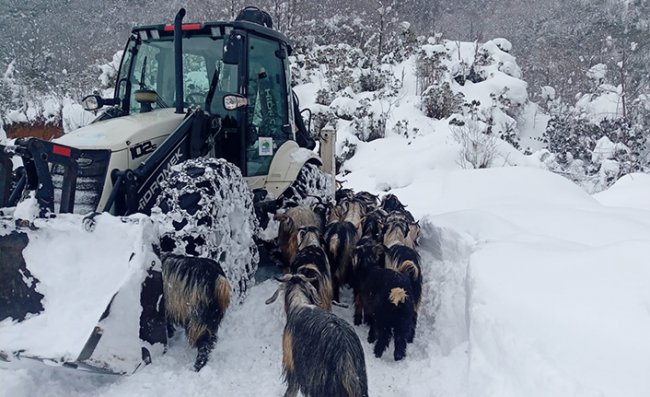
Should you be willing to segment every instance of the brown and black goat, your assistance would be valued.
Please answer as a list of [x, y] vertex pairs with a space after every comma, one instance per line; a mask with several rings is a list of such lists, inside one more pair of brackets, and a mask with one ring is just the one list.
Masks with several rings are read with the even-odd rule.
[[362, 220], [362, 238], [366, 237], [374, 239], [378, 241], [383, 241], [384, 235], [384, 230], [388, 214], [380, 208], [374, 210], [367, 213]]
[[354, 197], [357, 201], [361, 202], [364, 207], [366, 213], [373, 211], [378, 208], [379, 201], [378, 196], [372, 194], [366, 191], [362, 191], [357, 193], [356, 193]]
[[299, 229], [306, 226], [312, 226], [322, 230], [322, 224], [318, 215], [309, 208], [300, 206], [287, 209], [284, 213], [275, 215], [274, 219], [280, 222], [278, 233], [278, 244], [285, 266], [289, 267], [293, 261], [298, 251], [298, 242], [297, 237]]
[[303, 274], [308, 278], [314, 280], [313, 284], [320, 296], [320, 306], [327, 311], [331, 311], [331, 308], [333, 296], [331, 271], [327, 255], [322, 247], [322, 235], [318, 228], [310, 226], [300, 228], [297, 235], [298, 245], [298, 251], [290, 267], [290, 272], [296, 274]]
[[406, 206], [393, 194], [387, 194], [382, 197], [381, 201], [380, 206], [383, 210], [389, 213], [395, 211], [401, 212], [406, 214], [411, 217], [410, 221], [413, 223], [414, 219], [410, 212], [406, 210]]
[[368, 391], [365, 358], [359, 338], [353, 328], [345, 321], [335, 315], [319, 308], [319, 295], [309, 280], [303, 274], [298, 275], [286, 275], [280, 279], [281, 283], [277, 291], [266, 303], [270, 304], [277, 299], [280, 289], [284, 289], [285, 310], [287, 318], [282, 340], [283, 352], [283, 370], [287, 388], [284, 397], [296, 397], [299, 391], [305, 396], [352, 397], [368, 397]]
[[219, 325], [230, 303], [231, 288], [221, 267], [218, 263], [208, 258], [191, 257], [168, 254], [163, 257], [162, 266], [163, 290], [164, 304], [170, 333], [173, 333], [173, 325], [180, 325], [184, 327], [189, 344], [198, 350], [194, 367], [197, 372], [206, 364], [216, 341]]
[[416, 241], [419, 234], [419, 226], [414, 223], [410, 223], [403, 219], [395, 218], [391, 218], [390, 213], [385, 221], [384, 230], [383, 243], [388, 247], [395, 245], [403, 245], [414, 249], [416, 246]]
[[324, 236], [325, 244], [325, 248], [331, 268], [332, 273], [333, 295], [335, 301], [340, 302], [339, 290], [342, 285], [350, 283], [350, 279], [353, 271], [352, 266], [352, 254], [358, 240], [357, 229], [353, 223], [345, 221], [330, 223], [326, 228]]

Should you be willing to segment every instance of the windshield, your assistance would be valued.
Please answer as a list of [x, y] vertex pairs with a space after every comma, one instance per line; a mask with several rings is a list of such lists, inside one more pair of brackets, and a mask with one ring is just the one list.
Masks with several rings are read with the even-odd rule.
[[[123, 108], [131, 113], [140, 112], [140, 105], [135, 99], [135, 92], [139, 90], [151, 90], [157, 92], [157, 101], [151, 105], [153, 109], [175, 107], [175, 74], [173, 36], [144, 40], [134, 37], [129, 41], [118, 79], [117, 96]], [[195, 105], [204, 107], [212, 78], [216, 75], [222, 75], [224, 70], [222, 59], [223, 47], [223, 39], [207, 36], [196, 35], [183, 38], [184, 107]], [[226, 79], [219, 83], [219, 90], [236, 92], [237, 82]], [[237, 76], [236, 72], [232, 75]]]

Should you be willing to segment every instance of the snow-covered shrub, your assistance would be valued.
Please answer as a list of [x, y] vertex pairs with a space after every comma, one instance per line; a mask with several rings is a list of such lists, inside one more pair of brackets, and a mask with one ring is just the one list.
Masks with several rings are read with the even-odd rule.
[[353, 143], [349, 139], [345, 139], [342, 144], [341, 149], [337, 153], [335, 157], [336, 167], [337, 172], [341, 167], [343, 163], [353, 157], [356, 152], [357, 148], [357, 144]]
[[548, 122], [547, 127], [542, 137], [544, 143], [546, 143], [549, 151], [557, 155], [557, 159], [560, 164], [567, 164], [574, 159], [587, 160], [591, 158], [591, 152], [595, 144], [596, 139], [595, 136], [598, 135], [598, 127], [586, 120], [581, 118], [575, 118], [568, 114], [558, 114], [552, 116]]
[[446, 63], [450, 58], [444, 45], [439, 44], [433, 45], [429, 44], [425, 44], [418, 50], [416, 60], [416, 75], [417, 91], [421, 94], [434, 84], [440, 84], [444, 79], [448, 71]]
[[312, 133], [317, 135], [321, 133], [322, 129], [329, 125], [334, 128], [336, 128], [336, 122], [337, 118], [333, 111], [325, 109], [320, 111], [313, 114], [312, 119]]
[[315, 103], [322, 105], [329, 106], [335, 98], [335, 95], [330, 89], [326, 88], [320, 88], [316, 93]]
[[386, 86], [387, 82], [387, 77], [385, 74], [372, 69], [366, 69], [362, 70], [358, 80], [359, 92], [373, 92], [378, 91], [382, 89]]
[[385, 137], [386, 123], [388, 112], [378, 112], [372, 108], [370, 101], [364, 100], [355, 113], [355, 118], [352, 123], [352, 126], [354, 133], [361, 141], [368, 142]]
[[622, 176], [629, 173], [647, 170], [648, 165], [647, 160], [643, 154], [646, 150], [647, 138], [643, 131], [633, 128], [631, 124], [622, 118], [609, 119], [605, 118], [598, 123], [589, 120], [587, 115], [581, 114], [576, 115], [576, 110], [569, 108], [567, 112], [552, 116], [543, 137], [544, 141], [548, 146], [548, 150], [555, 155], [554, 160], [557, 164], [550, 167], [554, 171], [563, 173], [592, 192], [605, 189]]
[[476, 101], [465, 106], [469, 107], [469, 116], [459, 119], [454, 118], [450, 122], [450, 127], [454, 138], [461, 147], [458, 163], [464, 169], [472, 169], [486, 168], [490, 167], [497, 153], [497, 139], [495, 135], [488, 133], [488, 125], [479, 119], [477, 110], [479, 105]]
[[421, 109], [426, 115], [428, 117], [436, 119], [444, 119], [451, 116], [452, 114], [461, 112], [464, 100], [464, 96], [460, 93], [456, 92], [452, 90], [449, 82], [446, 81], [441, 84], [435, 83], [428, 87], [421, 95]]
[[355, 85], [354, 69], [346, 67], [338, 67], [336, 68], [330, 68], [325, 74], [329, 82], [332, 92], [337, 92], [349, 88], [353, 89]]
[[408, 139], [416, 136], [420, 132], [419, 128], [415, 127], [410, 127], [408, 120], [402, 119], [404, 120], [398, 120], [393, 127], [392, 131], [396, 134], [404, 137]]
[[115, 87], [116, 83], [117, 74], [118, 74], [121, 61], [123, 53], [122, 49], [121, 51], [116, 52], [113, 56], [111, 61], [104, 64], [99, 65], [100, 74], [99, 79], [101, 86], [100, 88], [106, 90], [106, 89], [111, 90]]

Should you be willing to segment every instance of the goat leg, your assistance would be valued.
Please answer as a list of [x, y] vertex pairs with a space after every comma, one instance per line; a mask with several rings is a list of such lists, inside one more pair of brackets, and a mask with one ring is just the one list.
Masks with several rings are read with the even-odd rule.
[[404, 324], [399, 324], [394, 330], [394, 358], [396, 362], [402, 359], [406, 356], [407, 342], [407, 335], [408, 337], [412, 328], [411, 324], [408, 323]]
[[197, 355], [194, 367], [197, 372], [203, 368], [207, 362], [210, 354], [213, 348], [216, 341], [216, 337], [207, 333], [206, 333], [197, 340]]
[[354, 304], [355, 308], [354, 319], [354, 325], [361, 325], [363, 316], [363, 309], [360, 294], [356, 293], [355, 292]]
[[409, 343], [413, 343], [415, 334], [415, 330], [417, 325], [417, 319], [418, 315], [417, 312], [415, 312], [413, 318], [412, 323], [407, 336], [407, 342]]
[[381, 326], [376, 332], [378, 333], [377, 337], [377, 341], [374, 347], [374, 354], [377, 358], [381, 357], [388, 346], [390, 341], [391, 333], [391, 329], [385, 326]]

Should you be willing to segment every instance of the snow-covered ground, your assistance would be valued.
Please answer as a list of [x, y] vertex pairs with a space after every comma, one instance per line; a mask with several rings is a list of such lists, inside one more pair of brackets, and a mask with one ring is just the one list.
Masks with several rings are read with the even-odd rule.
[[[396, 174], [408, 181], [392, 191], [406, 202], [424, 227], [421, 243], [425, 275], [424, 305], [415, 343], [409, 346], [405, 362], [393, 362], [389, 353], [376, 360], [366, 339], [366, 327], [356, 327], [365, 348], [371, 396], [647, 396], [650, 392], [650, 296], [647, 248], [650, 244], [650, 179], [645, 175], [633, 175], [593, 198], [564, 178], [542, 170], [519, 167], [478, 170], [455, 170], [415, 169], [397, 155], [392, 157]], [[275, 281], [267, 281], [255, 287], [243, 305], [233, 307], [224, 318], [217, 346], [207, 367], [198, 374], [191, 371], [195, 352], [188, 348], [181, 334], [172, 340], [169, 352], [130, 377], [116, 378], [86, 375], [60, 369], [40, 368], [0, 370], [0, 396], [135, 396], [216, 395], [267, 396], [282, 395], [281, 362], [281, 335], [285, 316], [279, 302], [267, 307], [264, 302], [275, 290]], [[360, 151], [349, 165], [348, 184], [379, 193], [395, 176], [376, 173], [377, 165], [390, 155], [390, 148]], [[351, 321], [351, 309], [336, 308], [337, 314]]]

